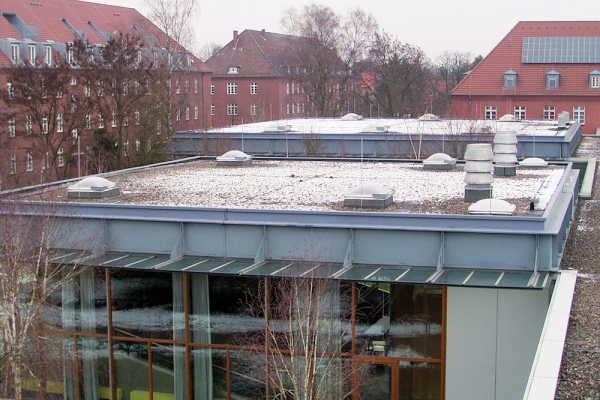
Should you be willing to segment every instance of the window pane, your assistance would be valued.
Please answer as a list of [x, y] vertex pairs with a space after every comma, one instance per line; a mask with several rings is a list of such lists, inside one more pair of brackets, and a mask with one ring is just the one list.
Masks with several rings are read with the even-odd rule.
[[437, 400], [441, 399], [441, 363], [423, 363], [407, 362], [399, 361], [400, 372], [399, 375], [400, 400], [424, 399], [431, 400]]

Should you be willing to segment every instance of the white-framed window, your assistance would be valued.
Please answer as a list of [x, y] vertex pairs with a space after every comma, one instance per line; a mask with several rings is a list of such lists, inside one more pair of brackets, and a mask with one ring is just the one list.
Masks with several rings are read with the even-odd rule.
[[13, 117], [8, 120], [8, 136], [11, 137], [15, 137], [16, 135], [16, 121], [14, 117]]
[[290, 103], [287, 103], [286, 106], [286, 112], [289, 116], [290, 112]]
[[99, 113], [98, 116], [98, 128], [100, 128], [100, 129], [105, 127], [104, 122], [104, 120], [102, 114]]
[[237, 83], [233, 83], [229, 82], [231, 83], [227, 83], [227, 94], [237, 94], [238, 92]]
[[176, 112], [176, 120], [177, 122], [181, 121], [181, 111], [180, 107], [177, 107]]
[[185, 82], [185, 93], [189, 93], [189, 79], [186, 79]]
[[37, 58], [36, 51], [36, 46], [35, 44], [31, 44], [27, 46], [29, 47], [28, 48], [29, 62], [33, 65], [37, 64], [36, 63], [36, 56]]
[[255, 104], [251, 104], [250, 109], [250, 113], [252, 116], [256, 116], [258, 112], [258, 106]]
[[112, 128], [116, 128], [117, 126], [116, 115], [116, 111], [114, 110], [112, 110], [111, 117], [111, 126]]
[[194, 107], [194, 119], [197, 120], [198, 120], [199, 116], [199, 107], [200, 106], [196, 105]]
[[152, 147], [152, 143], [150, 139], [147, 139], [146, 144], [146, 152], [148, 153], [150, 152]]
[[211, 104], [211, 115], [213, 115], [214, 117], [215, 113], [215, 105], [213, 104]]
[[543, 113], [543, 119], [550, 120], [556, 119], [556, 114], [555, 107], [553, 106], [544, 106]]
[[7, 82], [7, 91], [9, 99], [13, 99], [14, 97], [14, 88], [11, 82]]
[[135, 144], [137, 154], [138, 153], [140, 152], [141, 143], [139, 139], [136, 139]]
[[305, 103], [302, 103], [302, 113], [305, 113]]
[[190, 115], [190, 106], [188, 105], [186, 105], [185, 115], [186, 121], [189, 121]]
[[124, 96], [128, 95], [128, 80], [126, 79], [124, 79], [122, 84], [123, 86], [123, 94]]
[[78, 137], [78, 132], [77, 128], [73, 128], [71, 132], [73, 141], [75, 143], [77, 141]]
[[63, 113], [58, 113], [57, 116], [57, 130], [56, 128], [57, 133], [63, 133], [64, 129]]
[[129, 119], [127, 114], [126, 113], [123, 119], [123, 125], [126, 127], [130, 126], [129, 125]]
[[56, 98], [59, 99], [63, 97], [63, 93], [61, 89], [59, 89], [61, 88], [57, 89]]
[[139, 109], [135, 109], [134, 116], [134, 121], [135, 125], [140, 125], [140, 113]]
[[67, 58], [67, 62], [72, 65], [74, 62], [74, 50], [70, 44], [68, 45]]
[[596, 70], [595, 70], [589, 73], [589, 88], [592, 89], [600, 89], [600, 71]]
[[295, 83], [293, 82], [291, 82], [291, 94], [294, 94], [295, 90]]
[[526, 119], [526, 107], [524, 106], [515, 106], [514, 109], [514, 116], [520, 119]]
[[28, 152], [26, 156], [26, 171], [28, 172], [32, 172], [33, 170], [33, 158], [32, 154]]
[[71, 85], [74, 86], [77, 84], [77, 78], [74, 76], [72, 76], [71, 79]]
[[237, 104], [227, 104], [227, 115], [232, 116], [238, 115], [238, 108]]
[[286, 94], [290, 94], [290, 83], [288, 83], [290, 82], [286, 83]]
[[45, 52], [44, 55], [44, 59], [45, 63], [49, 66], [52, 66], [53, 62], [52, 51], [52, 46], [50, 45], [45, 45], [44, 48]]
[[123, 155], [124, 157], [128, 157], [129, 153], [129, 140], [125, 140], [123, 143]]
[[162, 123], [160, 119], [158, 119], [156, 123], [157, 133], [157, 135], [160, 135], [162, 130]]
[[546, 73], [546, 89], [551, 90], [555, 90], [559, 89], [559, 80], [561, 73], [555, 70], [552, 70]]
[[291, 113], [292, 115], [295, 114], [295, 103], [291, 103]]
[[228, 74], [238, 74], [239, 72], [239, 67], [237, 66], [229, 66], [228, 69]]
[[32, 129], [33, 125], [32, 123], [32, 119], [31, 115], [26, 115], [25, 127], [26, 133], [27, 134], [32, 134]]
[[84, 93], [85, 97], [90, 97], [91, 95], [91, 90], [90, 86], [86, 84], [85, 86]]
[[257, 93], [257, 88], [258, 86], [256, 82], [252, 82], [250, 85], [250, 92], [252, 95], [256, 95]]
[[211, 95], [214, 95], [215, 93], [215, 88], [214, 84], [211, 84]]
[[44, 116], [43, 118], [42, 116], [42, 133], [44, 134], [48, 134], [49, 128], [49, 124], [48, 117]]
[[141, 50], [137, 50], [136, 55], [136, 60], [137, 64], [142, 64], [143, 59], [142, 56], [142, 52]]
[[65, 163], [64, 156], [64, 150], [62, 147], [58, 149], [57, 154], [57, 163], [58, 167], [64, 167]]
[[44, 170], [45, 170], [49, 168], [49, 152], [47, 152], [42, 156], [41, 169]]
[[197, 95], [198, 91], [198, 79], [196, 78], [194, 78], [194, 93], [196, 93]]
[[19, 44], [17, 43], [13, 43], [11, 46], [11, 58], [13, 63], [18, 64], [20, 61], [20, 53]]
[[16, 155], [12, 154], [10, 157], [10, 175], [15, 175], [16, 173], [17, 166]]
[[87, 113], [85, 117], [85, 129], [91, 130], [91, 114]]
[[180, 89], [180, 80], [178, 77], [176, 80], [176, 94], [180, 94], [181, 90]]
[[585, 124], [585, 107], [583, 106], [574, 106], [573, 109], [573, 119], [574, 119], [579, 122], [583, 125]]
[[485, 119], [496, 119], [497, 117], [497, 107], [495, 106], [485, 106]]

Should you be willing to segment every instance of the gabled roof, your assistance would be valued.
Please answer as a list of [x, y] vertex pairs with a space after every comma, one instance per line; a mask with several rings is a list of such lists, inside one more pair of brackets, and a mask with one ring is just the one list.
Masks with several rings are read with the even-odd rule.
[[[576, 63], [522, 62], [523, 43], [525, 38], [600, 38], [600, 21], [587, 22], [565, 21], [525, 21], [517, 24], [495, 48], [452, 91], [452, 95], [589, 95], [596, 95], [597, 91], [589, 90], [588, 74], [600, 66], [596, 63]], [[555, 90], [546, 90], [546, 73], [552, 70], [556, 70], [561, 74], [559, 88]], [[512, 69], [518, 74], [516, 89], [503, 89], [503, 73]]]
[[[146, 43], [146, 47], [163, 47], [166, 42], [166, 35], [141, 14], [133, 8], [107, 5], [74, 0], [37, 0], [33, 2], [29, 0], [1, 0], [0, 5], [0, 40], [12, 40], [21, 41], [68, 43], [73, 41], [79, 36], [86, 38], [90, 44], [104, 44], [107, 37], [117, 32], [138, 36], [143, 33], [144, 39], [152, 43]], [[209, 67], [193, 56], [195, 70], [209, 71]], [[28, 29], [21, 29], [15, 24], [14, 19], [25, 24]], [[34, 37], [29, 37], [24, 32], [33, 32]], [[19, 18], [12, 18], [14, 14]], [[13, 21], [12, 25], [9, 19]]]
[[234, 31], [234, 39], [220, 50], [206, 62], [214, 72], [212, 77], [229, 76], [228, 69], [232, 66], [238, 66], [239, 70], [236, 76], [245, 77], [273, 77], [284, 76], [288, 74], [288, 66], [299, 65], [292, 54], [294, 44], [307, 39], [293, 36], [269, 32], [252, 30], [245, 30], [238, 36]]

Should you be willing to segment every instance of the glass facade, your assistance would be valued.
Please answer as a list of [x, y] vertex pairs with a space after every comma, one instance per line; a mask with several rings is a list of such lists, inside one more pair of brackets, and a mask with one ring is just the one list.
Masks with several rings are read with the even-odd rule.
[[196, 400], [284, 398], [283, 393], [312, 392], [338, 399], [443, 399], [445, 320], [445, 288], [428, 286], [366, 282], [350, 282], [297, 278], [251, 278], [228, 275], [90, 269], [54, 294], [47, 326], [60, 349], [56, 375], [48, 380], [48, 387], [73, 399], [174, 399], [192, 399]]

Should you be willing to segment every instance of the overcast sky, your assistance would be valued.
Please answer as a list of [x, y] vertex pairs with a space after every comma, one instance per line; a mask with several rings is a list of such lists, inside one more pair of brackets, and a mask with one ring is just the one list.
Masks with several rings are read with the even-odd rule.
[[[465, 52], [486, 56], [518, 21], [587, 20], [600, 20], [600, 8], [594, 1], [588, 0], [561, 1], [557, 0], [507, 0], [499, 2], [491, 2], [478, 0], [440, 1], [415, 0], [408, 2], [385, 0], [321, 0], [313, 3], [329, 6], [340, 15], [358, 7], [372, 14], [382, 28], [402, 41], [420, 47], [433, 61], [445, 50]], [[233, 30], [255, 29], [281, 33], [280, 20], [284, 10], [292, 6], [299, 8], [312, 2], [308, 0], [293, 1], [253, 0], [199, 0], [201, 12], [195, 23], [198, 48], [211, 41], [224, 45], [231, 41]], [[141, 0], [99, 0], [95, 2], [132, 7], [145, 14]]]

